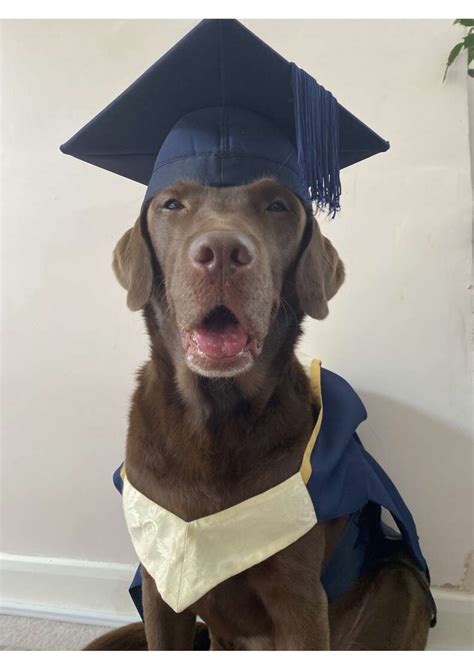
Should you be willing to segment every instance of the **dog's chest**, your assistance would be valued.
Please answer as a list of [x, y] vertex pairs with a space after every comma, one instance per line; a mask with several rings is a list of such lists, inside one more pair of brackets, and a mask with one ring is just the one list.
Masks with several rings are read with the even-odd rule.
[[[305, 445], [305, 439], [263, 456], [257, 454], [253, 459], [250, 444], [246, 456], [240, 460], [226, 458], [226, 454], [203, 454], [200, 459], [199, 468], [194, 468], [187, 462], [165, 461], [155, 470], [148, 468], [143, 462], [136, 464], [127, 462], [127, 472], [131, 481], [136, 483], [141, 492], [151, 500], [187, 522], [214, 514], [227, 509], [274, 487], [298, 471]], [[216, 463], [221, 458], [223, 462]]]
[[[123, 505], [128, 528], [137, 553], [142, 563], [153, 577], [162, 598], [178, 613], [194, 603], [216, 586], [256, 565], [292, 544], [310, 530], [317, 522], [312, 502], [299, 470], [286, 477], [273, 469], [271, 478], [258, 477], [257, 482], [264, 490], [252, 489], [253, 478], [249, 478], [246, 486], [236, 476], [227, 496], [224, 489], [210, 483], [204, 491], [194, 484], [192, 489], [184, 492], [188, 505], [182, 504], [182, 509], [194, 518], [187, 520], [168, 504], [154, 500], [137, 487], [128, 471], [123, 483]], [[168, 486], [163, 486], [162, 500], [171, 494], [169, 479]], [[292, 461], [289, 457], [283, 460], [287, 466]]]

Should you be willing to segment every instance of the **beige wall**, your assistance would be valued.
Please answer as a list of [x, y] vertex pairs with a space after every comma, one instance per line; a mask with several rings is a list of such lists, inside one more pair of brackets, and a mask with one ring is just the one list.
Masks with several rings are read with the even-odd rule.
[[[192, 20], [174, 21], [32, 21], [3, 23], [2, 134], [3, 397], [1, 494], [2, 498], [1, 550], [12, 553], [127, 562], [134, 560], [122, 519], [119, 498], [111, 486], [111, 473], [123, 456], [128, 406], [136, 369], [148, 353], [142, 318], [125, 310], [125, 296], [110, 272], [110, 258], [115, 241], [135, 220], [144, 192], [143, 187], [60, 154], [58, 147], [196, 23]], [[265, 41], [318, 77], [344, 104], [393, 143], [390, 152], [348, 169], [343, 175], [343, 214], [322, 225], [346, 261], [348, 278], [325, 323], [309, 322], [302, 347], [351, 381], [367, 403], [370, 419], [360, 432], [368, 447], [393, 476], [415, 514], [435, 584], [461, 584], [465, 556], [473, 549], [471, 412], [468, 361], [471, 202], [466, 79], [461, 62], [441, 86], [443, 62], [458, 34], [448, 21], [359, 21], [246, 21]]]

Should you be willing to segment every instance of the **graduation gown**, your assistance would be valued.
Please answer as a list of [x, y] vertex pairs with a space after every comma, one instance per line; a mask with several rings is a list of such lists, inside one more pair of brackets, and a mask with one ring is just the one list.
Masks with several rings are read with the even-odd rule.
[[[364, 448], [355, 430], [368, 415], [361, 399], [343, 378], [321, 367], [316, 359], [311, 365], [310, 380], [315, 403], [315, 425], [304, 455], [296, 488], [292, 486], [296, 475], [274, 488], [231, 508], [189, 524], [147, 499], [127, 482], [123, 465], [114, 474], [114, 484], [122, 494], [124, 486], [129, 487], [132, 502], [126, 510], [127, 523], [138, 554], [149, 571], [161, 573], [163, 561], [173, 562], [169, 541], [159, 556], [158, 569], [153, 554], [160, 538], [160, 528], [150, 519], [160, 519], [163, 513], [184, 527], [190, 526], [194, 532], [187, 534], [188, 554], [193, 551], [192, 539], [195, 535], [205, 545], [205, 551], [196, 551], [186, 564], [186, 554], [177, 566], [183, 575], [183, 560], [186, 565], [184, 583], [189, 582], [188, 593], [167, 595], [167, 589], [174, 590], [176, 571], [168, 574], [168, 582], [156, 580], [159, 591], [176, 611], [181, 611], [214, 585], [262, 560], [289, 545], [316, 523], [347, 516], [348, 521], [335, 548], [323, 569], [321, 580], [330, 602], [342, 596], [365, 572], [393, 562], [406, 563], [407, 552], [427, 580], [417, 576], [431, 605], [433, 626], [436, 619], [436, 608], [428, 586], [429, 570], [421, 550], [414, 520], [396, 487], [375, 459]], [[242, 545], [242, 551], [250, 554], [228, 566], [230, 555], [234, 559], [236, 547], [229, 547], [227, 557], [222, 546], [229, 544], [229, 533], [239, 510], [243, 509], [236, 535], [245, 536], [245, 523], [258, 525], [258, 509], [268, 509], [275, 505], [274, 525], [268, 517], [262, 517], [259, 538], [254, 544]], [[142, 617], [141, 576], [138, 568], [129, 592]], [[220, 532], [223, 540], [214, 554], [206, 548], [206, 536], [218, 536]], [[314, 518], [301, 507], [301, 486], [308, 492]], [[388, 510], [397, 529], [390, 528], [381, 519], [382, 508]], [[136, 513], [136, 498], [146, 505], [144, 514]], [[164, 534], [172, 532], [168, 517], [161, 527]], [[146, 528], [150, 523], [154, 524], [156, 535], [151, 537]], [[203, 571], [212, 576], [212, 581], [203, 582], [201, 578]], [[275, 543], [275, 532], [284, 538], [280, 544]], [[193, 591], [194, 582], [200, 583], [199, 590]], [[220, 564], [225, 564], [227, 572], [221, 570]], [[273, 538], [269, 529], [275, 525]], [[256, 530], [249, 527], [249, 537]]]

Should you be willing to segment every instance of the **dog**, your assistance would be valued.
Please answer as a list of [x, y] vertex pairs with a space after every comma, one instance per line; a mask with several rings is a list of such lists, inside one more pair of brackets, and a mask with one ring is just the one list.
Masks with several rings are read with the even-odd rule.
[[[210, 187], [191, 182], [177, 182], [145, 204], [135, 225], [120, 239], [114, 252], [113, 269], [120, 284], [126, 289], [128, 308], [143, 311], [151, 346], [151, 358], [138, 373], [138, 384], [131, 403], [125, 464], [128, 479], [149, 499], [187, 522], [220, 512], [274, 487], [297, 471], [314, 424], [314, 407], [308, 376], [294, 352], [305, 316], [323, 320], [328, 314], [328, 303], [344, 282], [344, 266], [331, 242], [323, 236], [311, 210], [293, 193], [273, 179], [265, 178], [239, 187]], [[407, 553], [401, 560], [365, 574], [341, 597], [330, 603], [321, 582], [321, 573], [346, 524], [347, 517], [318, 523], [296, 541], [261, 562], [221, 582], [179, 614], [162, 599], [152, 576], [142, 567], [144, 624], [133, 624], [108, 633], [90, 644], [87, 650], [124, 649], [177, 650], [204, 648], [231, 650], [412, 650], [425, 648], [430, 622], [426, 579]], [[196, 625], [197, 616], [206, 623]]]

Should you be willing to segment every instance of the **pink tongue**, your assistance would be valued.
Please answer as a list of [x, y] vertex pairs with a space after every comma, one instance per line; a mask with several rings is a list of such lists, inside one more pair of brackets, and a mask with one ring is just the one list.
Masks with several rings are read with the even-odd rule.
[[196, 329], [193, 334], [193, 338], [200, 350], [210, 358], [219, 358], [232, 357], [238, 354], [247, 344], [248, 336], [240, 324], [237, 323], [233, 324], [227, 324], [221, 328], [217, 328], [201, 327]]

